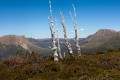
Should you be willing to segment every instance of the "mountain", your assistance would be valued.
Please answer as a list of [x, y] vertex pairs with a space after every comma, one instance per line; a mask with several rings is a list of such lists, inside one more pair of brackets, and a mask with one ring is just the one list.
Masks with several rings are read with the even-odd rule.
[[[52, 46], [51, 38], [42, 39], [26, 38], [25, 36], [11, 35], [7, 35], [5, 36], [1, 36], [0, 39], [0, 58], [2, 57], [6, 57], [11, 55], [15, 55], [17, 52], [21, 50], [25, 52], [27, 50], [29, 50], [31, 53], [32, 51], [46, 55], [51, 55], [52, 51], [48, 48], [48, 46]], [[116, 49], [120, 48], [120, 31], [117, 31], [109, 29], [101, 29], [99, 30], [94, 34], [90, 35], [86, 38], [80, 38], [80, 45], [85, 47], [82, 47], [81, 49], [82, 53], [95, 53], [97, 51], [105, 51], [109, 49]], [[76, 52], [76, 48], [75, 44], [74, 39], [68, 39], [69, 41], [72, 45], [72, 47], [75, 54]], [[62, 53], [66, 51], [66, 50], [65, 46], [61, 44], [61, 47]], [[60, 38], [60, 42], [64, 42], [64, 39]]]
[[120, 48], [120, 43], [119, 45], [120, 41], [120, 32], [114, 30], [106, 29], [101, 29], [99, 30], [94, 34], [87, 37], [84, 41], [86, 43], [82, 43], [85, 47], [84, 53], [86, 49], [86, 51], [89, 51], [93, 52], [100, 51], [104, 51], [111, 48], [111, 49], [115, 49]]
[[28, 51], [32, 52], [33, 51], [38, 52], [38, 53], [46, 50], [47, 49], [43, 48], [40, 46], [35, 45], [28, 40], [25, 36], [11, 35], [7, 35], [0, 37], [0, 59], [2, 57], [6, 57], [11, 55], [15, 55], [18, 51], [22, 50], [24, 52], [28, 50]]
[[51, 38], [41, 39], [28, 38], [29, 41], [35, 45], [40, 46], [44, 48], [48, 48], [48, 46], [53, 46], [51, 45], [52, 43]]
[[[120, 43], [119, 45], [120, 41], [120, 32], [110, 29], [101, 29], [99, 30], [95, 33], [92, 35], [90, 35], [86, 38], [80, 38], [80, 45], [83, 46], [85, 46], [81, 48], [83, 54], [84, 53], [95, 53], [97, 51], [105, 51], [111, 48], [111, 49], [115, 49], [120, 48]], [[29, 41], [38, 46], [41, 46], [45, 48], [48, 48], [48, 46], [52, 46], [51, 43], [52, 45], [51, 39], [29, 39]], [[76, 49], [74, 39], [68, 39], [69, 41], [72, 45], [73, 50], [76, 54]], [[63, 52], [66, 51], [66, 47], [65, 49], [64, 45], [61, 44], [61, 49]], [[60, 38], [60, 42], [64, 42], [64, 39]]]
[[101, 29], [97, 31], [94, 35], [98, 36], [102, 35], [103, 36], [107, 36], [115, 34], [119, 33], [118, 32], [114, 30], [110, 29]]
[[11, 35], [8, 35], [0, 37], [0, 43], [6, 45], [11, 45], [20, 46], [26, 50], [30, 50], [28, 46], [29, 42], [25, 37], [26, 36], [21, 36]]

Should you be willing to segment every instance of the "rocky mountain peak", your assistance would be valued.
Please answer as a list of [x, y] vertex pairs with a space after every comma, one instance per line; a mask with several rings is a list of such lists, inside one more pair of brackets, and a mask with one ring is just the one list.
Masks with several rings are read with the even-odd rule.
[[11, 35], [7, 35], [0, 37], [0, 42], [1, 44], [10, 45], [14, 45], [18, 46], [19, 45], [23, 47], [24, 49], [29, 50], [28, 45], [27, 45], [29, 42], [25, 36]]
[[110, 29], [101, 29], [99, 30], [94, 34], [97, 35], [107, 35], [119, 33], [117, 31]]

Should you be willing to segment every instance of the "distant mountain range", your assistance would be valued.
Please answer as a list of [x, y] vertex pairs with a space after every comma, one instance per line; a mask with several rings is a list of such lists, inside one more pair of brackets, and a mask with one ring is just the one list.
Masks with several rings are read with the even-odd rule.
[[[95, 53], [97, 51], [105, 51], [109, 49], [115, 49], [120, 48], [120, 32], [114, 30], [108, 29], [102, 29], [98, 30], [95, 34], [91, 35], [90, 35], [86, 38], [80, 38], [80, 45], [85, 47], [81, 48], [83, 53]], [[45, 48], [49, 48], [47, 47], [51, 45], [51, 39], [31, 39], [33, 38], [29, 39], [29, 41], [36, 45], [41, 46]], [[75, 44], [74, 39], [68, 39], [69, 41], [72, 45], [74, 52], [76, 52]], [[63, 53], [65, 50], [66, 50], [64, 46], [62, 45], [61, 44], [62, 48]], [[60, 39], [60, 42], [64, 42], [64, 39]]]
[[[48, 48], [48, 46], [52, 46], [51, 44], [51, 42], [52, 44], [51, 39], [47, 38], [48, 39], [42, 39], [26, 38], [25, 36], [12, 35], [8, 35], [0, 37], [0, 57], [6, 57], [10, 55], [14, 55], [18, 52], [16, 51], [22, 50], [24, 51], [29, 50], [30, 52], [34, 51], [35, 52], [49, 55], [51, 52]], [[105, 51], [110, 48], [113, 49], [115, 49], [120, 48], [120, 32], [114, 30], [106, 29], [102, 29], [98, 30], [95, 34], [91, 35], [86, 38], [81, 38], [80, 40], [80, 44], [85, 47], [81, 48], [83, 53], [93, 53], [97, 51]], [[69, 41], [72, 45], [74, 53], [76, 53], [76, 51], [74, 39], [68, 39]], [[62, 44], [61, 46], [62, 52], [64, 52], [66, 50], [64, 46]], [[60, 42], [64, 42], [64, 39], [60, 39]]]

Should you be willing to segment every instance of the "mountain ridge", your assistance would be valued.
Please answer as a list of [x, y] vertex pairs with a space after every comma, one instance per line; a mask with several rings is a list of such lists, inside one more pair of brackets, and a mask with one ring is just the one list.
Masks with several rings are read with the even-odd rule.
[[115, 34], [119, 32], [112, 29], [100, 29], [94, 34], [97, 35], [106, 35]]
[[33, 52], [33, 51], [38, 53], [42, 51], [46, 50], [46, 49], [40, 46], [38, 46], [32, 43], [28, 40], [29, 39], [24, 36], [14, 35], [4, 35], [6, 36], [1, 36], [0, 39], [0, 58], [3, 57], [5, 57], [9, 55], [16, 55], [17, 52], [22, 50], [24, 53], [26, 51]]
[[22, 46], [25, 50], [29, 50], [28, 43], [29, 45], [29, 42], [26, 38], [25, 36], [11, 35], [6, 35], [1, 37], [0, 38], [0, 43], [2, 44], [9, 45], [13, 45], [18, 46], [18, 45]]
[[[53, 46], [51, 45], [52, 43], [51, 38], [42, 39], [26, 38], [25, 36], [11, 35], [4, 35], [6, 36], [1, 36], [0, 39], [0, 55], [3, 54], [5, 55], [12, 54], [12, 52], [14, 52], [14, 53], [23, 48], [26, 52], [26, 50], [32, 51], [36, 51], [36, 52], [49, 55], [50, 52], [51, 54], [51, 52], [48, 47], [49, 46]], [[85, 38], [80, 38], [80, 44], [81, 46], [85, 46], [86, 47], [82, 48], [81, 47], [82, 53], [93, 53], [97, 51], [105, 51], [110, 48], [111, 48], [115, 49], [120, 48], [120, 31], [117, 31], [109, 29], [99, 29], [97, 32]], [[69, 41], [72, 45], [74, 53], [76, 52], [75, 44], [74, 39], [68, 39]], [[66, 51], [65, 47], [61, 44], [61, 48], [62, 52]], [[60, 38], [60, 42], [64, 42], [64, 39]], [[12, 50], [16, 49], [16, 51], [14, 51]]]
[[94, 34], [87, 37], [84, 41], [85, 42], [87, 42], [85, 44], [83, 43], [86, 47], [88, 50], [94, 50], [95, 52], [98, 51], [104, 51], [110, 48], [114, 48], [112, 49], [116, 48], [120, 48], [120, 43], [119, 45], [120, 37], [120, 32], [118, 31], [113, 30], [109, 29], [101, 29], [99, 30]]

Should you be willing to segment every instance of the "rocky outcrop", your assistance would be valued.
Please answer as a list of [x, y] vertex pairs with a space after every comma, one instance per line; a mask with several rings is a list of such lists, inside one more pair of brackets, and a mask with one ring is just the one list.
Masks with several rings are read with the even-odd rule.
[[3, 44], [8, 45], [12, 45], [19, 46], [19, 45], [23, 47], [25, 50], [29, 50], [28, 43], [29, 45], [29, 42], [25, 36], [21, 36], [13, 35], [8, 35], [0, 37], [0, 43]]

